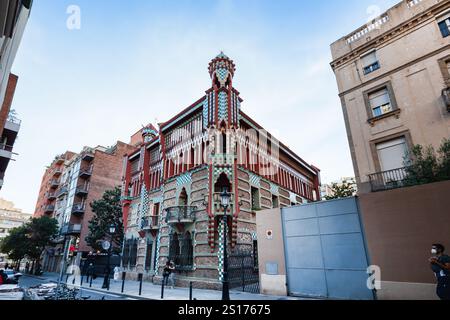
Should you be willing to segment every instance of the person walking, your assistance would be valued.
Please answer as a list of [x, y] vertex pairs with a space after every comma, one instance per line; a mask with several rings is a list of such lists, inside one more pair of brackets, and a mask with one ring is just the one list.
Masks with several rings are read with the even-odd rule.
[[170, 281], [170, 285], [173, 290], [174, 287], [174, 280], [175, 282], [174, 275], [175, 267], [172, 261], [168, 260], [167, 260], [166, 264], [163, 270], [163, 280], [165, 285], [168, 286]]
[[445, 247], [441, 244], [433, 244], [431, 252], [433, 256], [429, 260], [432, 270], [435, 274], [437, 281], [437, 287], [436, 292], [438, 296], [441, 300], [450, 300], [450, 256], [445, 254]]

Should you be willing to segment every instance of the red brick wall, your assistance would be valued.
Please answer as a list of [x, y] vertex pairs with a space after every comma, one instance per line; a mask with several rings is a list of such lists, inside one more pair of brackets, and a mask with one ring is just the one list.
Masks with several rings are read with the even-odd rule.
[[89, 193], [86, 202], [86, 208], [82, 223], [83, 227], [80, 237], [79, 251], [90, 251], [91, 249], [86, 243], [85, 238], [89, 232], [89, 222], [93, 217], [93, 213], [90, 206], [90, 203], [101, 198], [106, 190], [110, 190], [117, 186], [121, 186], [122, 173], [123, 155], [136, 149], [132, 146], [118, 141], [117, 145], [117, 149], [114, 154], [108, 154], [97, 150], [93, 161], [93, 172], [90, 181]]

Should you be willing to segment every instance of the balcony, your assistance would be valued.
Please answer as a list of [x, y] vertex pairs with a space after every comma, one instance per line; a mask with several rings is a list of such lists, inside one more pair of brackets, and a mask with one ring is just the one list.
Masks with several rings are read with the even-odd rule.
[[87, 161], [89, 162], [93, 160], [94, 158], [94, 153], [92, 152], [84, 152], [86, 153], [82, 154], [82, 157], [81, 157], [83, 161]]
[[51, 192], [47, 194], [47, 199], [51, 201], [55, 200], [57, 197], [55, 192]]
[[21, 124], [21, 119], [20, 121], [17, 117], [10, 113], [7, 118], [6, 122], [5, 123], [5, 129], [9, 130], [16, 133], [16, 134], [19, 132]]
[[450, 86], [442, 91], [442, 96], [448, 112], [450, 112]]
[[0, 157], [8, 159], [8, 161], [12, 158], [13, 152], [12, 153], [13, 147], [13, 146], [2, 144], [0, 144]]
[[55, 206], [53, 205], [48, 205], [46, 206], [45, 206], [44, 210], [45, 214], [50, 214], [54, 212], [55, 208]]
[[371, 183], [372, 192], [382, 191], [401, 188], [407, 185], [406, 181], [408, 176], [406, 167], [392, 170], [380, 172], [369, 175], [370, 185]]
[[92, 168], [87, 168], [89, 169], [80, 169], [79, 176], [82, 178], [88, 178], [92, 176]]
[[64, 162], [65, 160], [63, 155], [59, 155], [61, 156], [57, 156], [55, 159], [55, 163], [56, 165], [60, 165], [64, 164]]
[[75, 216], [80, 216], [84, 214], [85, 212], [85, 205], [83, 204], [74, 204], [72, 208], [72, 214], [77, 215]]
[[175, 206], [177, 207], [173, 207], [167, 208], [165, 209], [166, 213], [166, 223], [171, 224], [187, 224], [195, 222], [195, 213], [197, 209], [197, 207], [191, 206]]
[[141, 230], [155, 230], [159, 229], [159, 216], [148, 216], [141, 219]]
[[56, 168], [53, 172], [53, 176], [55, 177], [59, 177], [62, 173], [62, 169], [58, 168]]
[[82, 225], [80, 224], [71, 224], [70, 223], [63, 225], [61, 228], [61, 235], [73, 235], [75, 236], [80, 234], [81, 233]]
[[50, 187], [53, 189], [59, 187], [60, 183], [60, 182], [61, 181], [57, 180], [54, 179], [50, 181]]
[[76, 192], [75, 192], [77, 196], [79, 196], [84, 197], [88, 195], [88, 188], [83, 186], [80, 186], [76, 188]]
[[68, 189], [67, 187], [64, 187], [60, 188], [56, 194], [56, 197], [59, 198], [68, 193]]

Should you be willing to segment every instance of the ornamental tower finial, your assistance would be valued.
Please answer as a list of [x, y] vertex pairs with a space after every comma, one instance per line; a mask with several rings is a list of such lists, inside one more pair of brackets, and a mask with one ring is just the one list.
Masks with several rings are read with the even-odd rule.
[[234, 62], [227, 56], [222, 52], [212, 60], [209, 65], [209, 71], [211, 78], [213, 81], [213, 85], [217, 85], [219, 88], [226, 87], [230, 86], [235, 73], [236, 69]]

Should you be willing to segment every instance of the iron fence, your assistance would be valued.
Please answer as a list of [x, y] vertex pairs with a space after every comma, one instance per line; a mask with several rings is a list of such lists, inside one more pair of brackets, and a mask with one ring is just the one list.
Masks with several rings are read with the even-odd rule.
[[393, 189], [400, 188], [404, 187], [408, 176], [407, 168], [400, 168], [398, 169], [390, 170], [376, 173], [369, 175], [370, 184], [373, 192]]
[[257, 251], [256, 249], [246, 248], [237, 248], [228, 252], [228, 277], [230, 289], [238, 290], [250, 293], [260, 293], [259, 278], [259, 273]]

